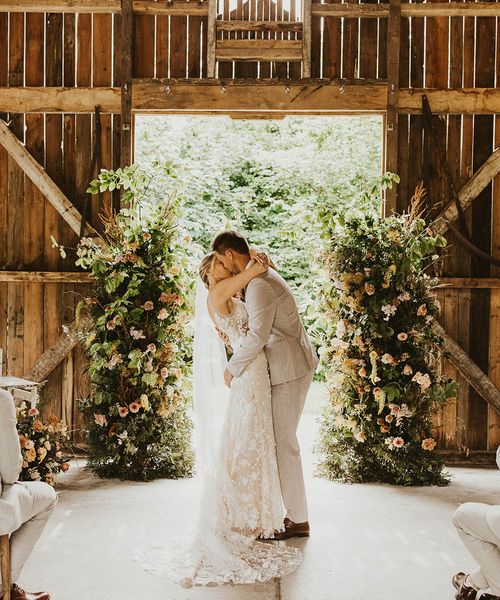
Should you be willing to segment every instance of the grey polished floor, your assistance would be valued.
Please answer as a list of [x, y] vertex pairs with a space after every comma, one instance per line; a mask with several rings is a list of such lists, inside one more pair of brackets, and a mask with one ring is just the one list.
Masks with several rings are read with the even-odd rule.
[[54, 516], [23, 573], [20, 583], [30, 590], [49, 589], [54, 600], [204, 600], [365, 600], [444, 600], [453, 598], [450, 579], [455, 570], [471, 568], [472, 563], [450, 524], [453, 511], [462, 502], [469, 500], [500, 503], [500, 472], [493, 470], [453, 469], [453, 481], [448, 488], [417, 488], [407, 489], [378, 485], [341, 485], [313, 477], [312, 445], [316, 435], [315, 400], [301, 421], [300, 433], [306, 469], [312, 532], [310, 539], [294, 542], [304, 551], [304, 562], [299, 570], [279, 581], [250, 586], [185, 589], [162, 578], [145, 573], [131, 558], [136, 548], [161, 541], [171, 536], [181, 537], [190, 529], [198, 495], [198, 483], [193, 480], [136, 483], [97, 480], [76, 464], [62, 479], [59, 488], [59, 503]]

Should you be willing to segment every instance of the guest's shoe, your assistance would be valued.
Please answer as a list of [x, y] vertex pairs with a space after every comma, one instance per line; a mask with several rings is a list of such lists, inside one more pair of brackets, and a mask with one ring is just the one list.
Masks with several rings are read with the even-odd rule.
[[453, 586], [456, 588], [457, 592], [455, 596], [455, 600], [476, 600], [477, 590], [465, 584], [467, 576], [464, 572], [459, 572], [453, 576], [452, 581]]
[[310, 529], [308, 521], [301, 523], [295, 523], [286, 517], [284, 520], [284, 531], [274, 531], [274, 539], [279, 540], [283, 540], [288, 539], [294, 537], [309, 537], [310, 533]]
[[30, 593], [25, 591], [16, 584], [13, 584], [11, 592], [11, 600], [50, 600], [50, 594], [45, 592]]

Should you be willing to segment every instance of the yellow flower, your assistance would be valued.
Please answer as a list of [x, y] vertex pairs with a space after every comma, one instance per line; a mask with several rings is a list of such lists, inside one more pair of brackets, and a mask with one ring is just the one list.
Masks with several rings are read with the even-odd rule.
[[36, 458], [36, 452], [34, 448], [31, 448], [25, 453], [25, 457], [28, 463], [29, 462], [33, 462]]
[[142, 407], [143, 407], [145, 411], [149, 411], [150, 405], [148, 397], [146, 394], [142, 394], [140, 398], [140, 403]]
[[42, 462], [45, 458], [47, 455], [47, 449], [43, 447], [39, 447], [41, 448], [38, 448], [38, 456], [39, 462]]

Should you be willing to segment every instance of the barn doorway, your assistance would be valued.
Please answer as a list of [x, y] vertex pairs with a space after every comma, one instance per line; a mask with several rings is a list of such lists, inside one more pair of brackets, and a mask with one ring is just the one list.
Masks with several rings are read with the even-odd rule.
[[[223, 229], [232, 228], [244, 233], [253, 245], [268, 251], [293, 290], [306, 327], [315, 344], [320, 345], [323, 323], [318, 298], [322, 280], [318, 251], [320, 246], [317, 216], [317, 210], [380, 212], [380, 202], [367, 200], [366, 190], [376, 185], [383, 171], [383, 145], [384, 123], [382, 115], [338, 116], [290, 116], [280, 119], [232, 119], [226, 116], [160, 115], [135, 115], [135, 163], [146, 168], [156, 161], [170, 164], [184, 208], [182, 225], [201, 253], [207, 251], [214, 236]], [[307, 399], [302, 428], [306, 453], [310, 452], [316, 433], [315, 420], [322, 413], [328, 395], [320, 372]]]

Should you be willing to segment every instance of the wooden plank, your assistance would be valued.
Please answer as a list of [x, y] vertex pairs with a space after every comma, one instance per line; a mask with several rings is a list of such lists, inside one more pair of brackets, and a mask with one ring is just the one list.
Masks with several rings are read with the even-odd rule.
[[[410, 200], [414, 193], [414, 189], [409, 188], [408, 183], [410, 167], [409, 154], [409, 115], [399, 115], [397, 119], [397, 149], [393, 151], [397, 153], [397, 172], [400, 178], [400, 183], [391, 192], [395, 197], [395, 211], [402, 214], [407, 208]], [[404, 87], [408, 87], [410, 83], [409, 77], [410, 69], [410, 24], [409, 20], [400, 20], [400, 40], [399, 63], [399, 73], [398, 88]], [[397, 104], [393, 107], [397, 112]], [[388, 47], [386, 51], [386, 56], [388, 56]]]
[[187, 40], [187, 17], [183, 16], [172, 16], [170, 22], [170, 69], [171, 77], [185, 78], [187, 74], [187, 48], [186, 44]]
[[244, 50], [248, 49], [255, 50], [290, 50], [288, 49], [299, 50], [303, 49], [301, 40], [290, 40], [286, 39], [282, 40], [250, 39], [228, 39], [226, 40], [217, 40], [216, 47], [217, 50]]
[[242, 31], [265, 32], [302, 32], [304, 28], [303, 23], [298, 21], [280, 21], [258, 20], [249, 21], [237, 20], [216, 20], [216, 31]]
[[[490, 297], [490, 315], [489, 376], [498, 387], [500, 384], [500, 291], [492, 290]], [[493, 180], [492, 221], [491, 226], [492, 238], [491, 249], [494, 256], [500, 256], [500, 175]], [[489, 406], [488, 423], [488, 449], [494, 449], [500, 445], [500, 413]], [[497, 115], [494, 126], [494, 147], [500, 146], [500, 120]], [[500, 76], [500, 58], [497, 52], [495, 69], [497, 81]], [[500, 268], [492, 265], [491, 274], [496, 277], [500, 276]], [[500, 22], [497, 22], [497, 44], [500, 37]]]
[[169, 17], [164, 15], [156, 17], [156, 56], [155, 77], [168, 77], [169, 74], [168, 69], [168, 64], [169, 26]]
[[202, 76], [201, 59], [202, 45], [201, 41], [202, 29], [202, 17], [194, 16], [188, 16], [188, 30], [189, 34], [188, 41], [188, 78], [198, 78]]
[[[342, 71], [342, 23], [341, 19], [323, 18], [323, 66], [322, 64], [323, 77], [329, 79], [333, 79], [341, 77]], [[338, 6], [341, 0], [325, 0], [326, 4]], [[313, 20], [315, 14], [312, 10]]]
[[[386, 152], [385, 167], [386, 171], [396, 173], [398, 169], [398, 115], [397, 110], [399, 95], [400, 59], [401, 29], [401, 4], [400, 0], [391, 0], [390, 7], [390, 13], [388, 25], [388, 45], [387, 54], [388, 58], [387, 69], [388, 84], [387, 99], [386, 126]], [[393, 186], [391, 190], [387, 190], [384, 202], [384, 206], [383, 210], [385, 215], [389, 215], [396, 211], [397, 205], [397, 187]]]
[[[360, 53], [359, 72], [359, 77], [373, 79], [377, 79], [377, 40], [378, 20], [372, 19], [360, 19], [359, 23], [360, 33], [360, 38], [362, 41], [362, 45]], [[369, 0], [369, 5], [378, 6], [377, 0]], [[400, 41], [404, 42], [404, 35]]]
[[[17, 139], [4, 122], [0, 122], [0, 144], [6, 149], [10, 156], [15, 162], [39, 189], [74, 231], [79, 231], [81, 216], [74, 206], [47, 174], [47, 173], [31, 155], [27, 151], [23, 145]], [[94, 229], [89, 226], [86, 229], [89, 235], [97, 235]]]
[[[304, 26], [302, 38], [303, 44], [303, 51], [302, 74], [303, 78], [311, 78], [311, 62], [312, 50], [311, 21], [312, 17], [311, 8], [312, 0], [302, 0], [303, 6], [303, 14], [302, 18]], [[376, 78], [376, 70], [373, 75], [373, 78]]]
[[[488, 373], [489, 358], [490, 292], [486, 290], [474, 290], [471, 295], [470, 338], [469, 355], [485, 373]], [[476, 20], [475, 47], [476, 56], [475, 71], [475, 86], [495, 86], [496, 26], [496, 19], [488, 17], [478, 17]], [[488, 185], [477, 197], [471, 206], [471, 239], [481, 250], [491, 253], [492, 186]], [[474, 119], [473, 164], [474, 172], [481, 167], [493, 150], [493, 116], [477, 115]], [[486, 449], [488, 441], [488, 407], [474, 394], [469, 405], [471, 433], [471, 447], [475, 449]], [[490, 265], [473, 258], [471, 268], [471, 276], [490, 276]]]
[[[342, 50], [342, 72], [341, 76], [344, 78], [358, 78], [359, 72], [358, 56], [359, 52], [358, 38], [359, 36], [359, 21], [357, 17], [353, 15], [352, 18], [343, 19]], [[357, 5], [356, 0], [346, 0], [345, 6]], [[372, 5], [377, 7], [380, 5]]]
[[500, 111], [500, 96], [496, 88], [488, 87], [478, 87], [476, 88], [450, 89], [446, 90], [422, 89], [417, 88], [400, 90], [399, 103], [399, 113], [421, 114], [422, 96], [424, 93], [428, 96], [433, 114], [494, 114]]
[[133, 25], [132, 0], [122, 0], [121, 41], [121, 63], [120, 67], [121, 79], [121, 133], [120, 156], [120, 166], [124, 167], [131, 164], [132, 160], [132, 118], [131, 114], [132, 106], [132, 80], [133, 58]]
[[208, 10], [207, 37], [207, 78], [215, 78], [216, 72], [216, 59], [215, 55], [216, 39], [216, 20], [217, 16], [216, 14], [217, 0], [208, 0]]

